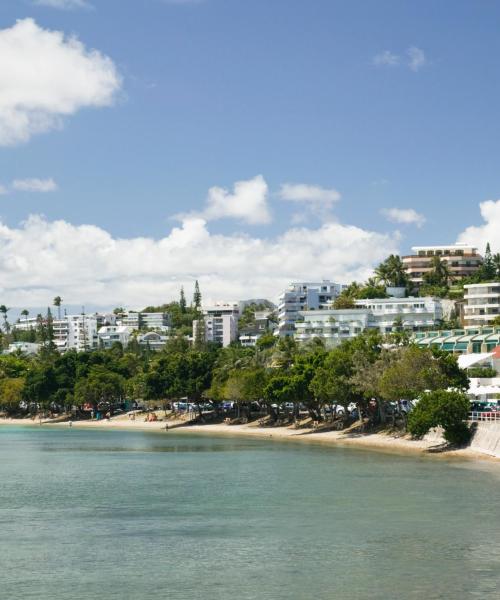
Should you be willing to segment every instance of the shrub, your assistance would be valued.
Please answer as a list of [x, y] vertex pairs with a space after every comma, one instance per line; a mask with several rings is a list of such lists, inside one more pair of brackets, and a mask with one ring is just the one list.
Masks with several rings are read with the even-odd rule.
[[446, 441], [451, 444], [466, 444], [470, 438], [470, 430], [466, 423], [469, 409], [469, 400], [465, 394], [453, 391], [437, 390], [423, 395], [414, 409], [409, 415], [408, 428], [411, 434], [416, 437], [423, 437], [431, 428], [440, 426], [444, 429], [443, 434]]

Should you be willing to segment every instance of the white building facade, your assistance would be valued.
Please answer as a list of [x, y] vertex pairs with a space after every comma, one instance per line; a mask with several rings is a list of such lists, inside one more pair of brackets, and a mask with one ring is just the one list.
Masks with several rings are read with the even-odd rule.
[[445, 318], [442, 300], [438, 298], [430, 297], [416, 297], [398, 298], [393, 297], [385, 299], [371, 299], [357, 300], [355, 304], [361, 308], [370, 310], [370, 327], [377, 327], [381, 333], [388, 333], [392, 331], [396, 323], [405, 329], [414, 331], [422, 328], [433, 327]]
[[340, 284], [334, 283], [328, 280], [325, 280], [319, 283], [309, 282], [296, 282], [291, 284], [280, 296], [278, 306], [278, 326], [275, 333], [281, 337], [285, 337], [294, 334], [295, 330], [295, 324], [301, 311], [320, 310], [331, 308], [332, 304], [335, 299], [341, 292], [344, 286]]
[[299, 342], [304, 343], [316, 338], [323, 339], [327, 347], [333, 347], [345, 340], [353, 338], [368, 329], [378, 330], [382, 334], [389, 333], [401, 328], [412, 331], [435, 326], [443, 319], [443, 307], [440, 299], [431, 297], [415, 298], [404, 298], [370, 299], [356, 301], [357, 308], [349, 309], [333, 309], [305, 311], [299, 313], [299, 320], [295, 322], [295, 339]]
[[[206, 341], [220, 344], [224, 347], [228, 346], [234, 341], [238, 340], [238, 327], [239, 309], [238, 304], [221, 304], [202, 308], [203, 319], [193, 321], [193, 339], [196, 340], [201, 337]], [[199, 330], [202, 326], [202, 331]]]
[[108, 349], [112, 347], [116, 343], [120, 343], [124, 348], [128, 345], [133, 330], [129, 327], [117, 325], [108, 325], [100, 328], [97, 335], [99, 348]]
[[500, 316], [500, 282], [471, 284], [463, 286], [466, 292], [464, 298], [466, 302], [464, 309], [464, 320], [466, 326], [476, 326], [489, 325], [492, 321]]

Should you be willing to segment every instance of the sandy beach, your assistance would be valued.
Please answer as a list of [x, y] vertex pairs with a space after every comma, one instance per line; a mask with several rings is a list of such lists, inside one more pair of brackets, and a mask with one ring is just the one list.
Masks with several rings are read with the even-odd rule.
[[[70, 427], [88, 429], [145, 431], [169, 434], [174, 431], [178, 434], [197, 434], [219, 436], [242, 436], [300, 443], [309, 443], [334, 446], [354, 447], [401, 454], [413, 453], [449, 458], [478, 459], [500, 461], [497, 457], [469, 448], [439, 451], [442, 441], [438, 433], [431, 434], [420, 440], [414, 440], [408, 435], [398, 435], [391, 433], [374, 433], [362, 434], [337, 431], [318, 431], [311, 429], [297, 429], [293, 426], [285, 427], [260, 427], [257, 421], [243, 425], [210, 424], [198, 425], [187, 424], [183, 421], [168, 420], [164, 421], [146, 422], [142, 415], [133, 420], [126, 416], [117, 416], [108, 420], [92, 421], [73, 421]], [[1, 418], [0, 425], [19, 425], [23, 426], [69, 428], [69, 421], [45, 420], [15, 419]]]

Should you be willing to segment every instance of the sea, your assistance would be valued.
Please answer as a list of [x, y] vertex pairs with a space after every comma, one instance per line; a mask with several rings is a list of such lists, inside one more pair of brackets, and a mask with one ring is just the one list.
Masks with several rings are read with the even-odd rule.
[[0, 426], [0, 599], [5, 600], [282, 600], [500, 599], [500, 467], [494, 463], [397, 454], [293, 442], [168, 432], [109, 431], [43, 427]]

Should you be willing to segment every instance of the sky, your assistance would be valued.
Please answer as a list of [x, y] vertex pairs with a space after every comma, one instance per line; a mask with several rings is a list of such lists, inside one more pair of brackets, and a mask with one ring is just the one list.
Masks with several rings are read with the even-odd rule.
[[500, 251], [500, 36], [500, 4], [494, 0], [445, 2], [393, 0], [2, 0], [0, 7], [0, 303], [19, 308], [46, 305], [57, 294], [69, 305], [142, 307], [176, 299], [182, 284], [189, 299], [197, 278], [206, 302], [268, 297], [273, 301], [290, 281], [330, 279], [342, 283], [369, 278], [374, 266], [390, 253], [408, 254], [414, 245], [466, 242]]

